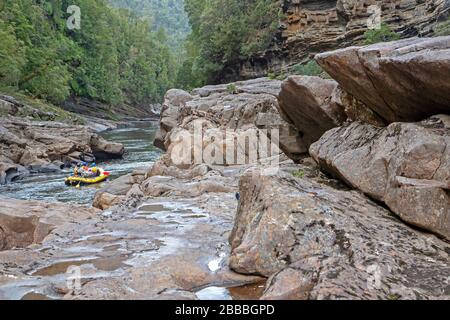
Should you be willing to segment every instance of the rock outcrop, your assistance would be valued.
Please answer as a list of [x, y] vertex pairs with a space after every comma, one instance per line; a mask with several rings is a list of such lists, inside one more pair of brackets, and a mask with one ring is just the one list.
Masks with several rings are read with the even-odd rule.
[[306, 175], [302, 178], [297, 178], [290, 173], [282, 171], [274, 175], [261, 175], [258, 170], [249, 170], [241, 177], [239, 185], [241, 197], [233, 231], [230, 237], [231, 251], [230, 266], [239, 273], [263, 275], [269, 277], [263, 299], [431, 299], [448, 297], [447, 277], [450, 271], [448, 244], [431, 235], [415, 231], [398, 220], [387, 210], [374, 203], [358, 192], [335, 189]]
[[295, 126], [302, 134], [302, 142], [307, 148], [316, 141], [327, 131], [335, 127], [342, 125], [347, 118], [345, 111], [341, 104], [335, 103], [332, 99], [333, 92], [337, 90], [338, 84], [333, 80], [326, 80], [319, 77], [297, 76], [292, 76], [282, 83], [282, 89], [279, 95], [279, 107], [284, 118]]
[[59, 203], [49, 204], [37, 201], [27, 201], [11, 199], [0, 197], [1, 206], [0, 207], [0, 251], [15, 248], [23, 248], [33, 244], [39, 244], [58, 226], [65, 224], [66, 226], [70, 224], [85, 220], [96, 215], [99, 211], [96, 209]]
[[161, 109], [160, 116], [160, 127], [156, 135], [154, 143], [155, 146], [165, 151], [167, 149], [166, 142], [167, 135], [175, 128], [178, 122], [180, 115], [180, 109], [189, 101], [193, 99], [190, 94], [182, 90], [176, 89], [172, 89], [167, 92], [164, 99], [164, 103]]
[[346, 47], [362, 42], [364, 32], [371, 28], [378, 19], [387, 24], [402, 37], [423, 36], [430, 34], [440, 19], [447, 17], [450, 4], [447, 0], [352, 0], [339, 0], [329, 1], [319, 0], [299, 1], [290, 0], [282, 2], [285, 18], [282, 22], [279, 34], [268, 49], [241, 63], [240, 67], [234, 73], [243, 78], [255, 78], [265, 75], [269, 72], [285, 70], [298, 63], [302, 63], [314, 54]]
[[436, 233], [450, 239], [450, 116], [443, 115], [434, 117], [419, 123], [394, 123], [386, 128], [378, 128], [357, 122], [350, 125], [328, 131], [317, 143], [311, 146], [310, 153], [325, 170], [375, 199], [383, 202], [395, 213], [409, 223]]
[[392, 211], [409, 223], [428, 230], [450, 239], [450, 117], [443, 115], [434, 117], [419, 123], [394, 123], [386, 128], [378, 128], [360, 123], [353, 123], [349, 126], [330, 130], [316, 143], [311, 146], [310, 153], [325, 170], [375, 199], [386, 203]]
[[133, 191], [137, 191], [132, 187], [139, 185], [144, 179], [145, 175], [145, 171], [137, 170], [133, 172], [133, 173], [119, 177], [100, 190], [96, 193], [93, 202], [93, 207], [98, 208], [102, 210], [108, 209], [113, 206], [117, 205], [121, 203], [125, 200], [131, 198]]
[[[170, 90], [166, 95], [161, 115], [161, 125], [155, 141], [156, 146], [168, 151], [169, 155], [174, 155], [174, 149], [186, 148], [183, 152], [187, 165], [203, 163], [205, 159], [190, 160], [195, 157], [195, 147], [199, 147], [204, 150], [209, 150], [221, 165], [236, 164], [238, 156], [245, 153], [244, 157], [248, 163], [280, 152], [272, 149], [268, 154], [257, 154], [254, 160], [248, 151], [261, 151], [258, 147], [266, 143], [267, 139], [272, 140], [287, 154], [294, 159], [298, 158], [307, 151], [307, 147], [302, 145], [298, 131], [290, 124], [283, 120], [279, 112], [277, 97], [281, 88], [281, 81], [264, 78], [224, 85], [212, 86], [196, 89], [190, 94], [180, 90]], [[256, 138], [256, 146], [249, 148], [245, 144], [245, 139]], [[184, 148], [183, 144], [190, 141], [194, 142]], [[227, 146], [231, 146], [231, 150], [226, 150]], [[271, 130], [277, 130], [276, 135]]]
[[338, 82], [342, 89], [352, 95], [367, 106], [379, 117], [390, 123], [398, 121], [419, 121], [436, 114], [445, 113], [450, 113], [450, 37], [438, 37], [434, 38], [413, 38], [404, 40], [361, 47], [352, 47], [320, 54], [315, 57], [318, 63]]
[[[291, 142], [292, 144], [297, 143], [298, 149], [309, 148], [311, 144], [315, 142], [327, 131], [331, 129], [342, 125], [347, 122], [360, 121], [378, 126], [385, 126], [386, 122], [362, 102], [341, 88], [336, 81], [313, 76], [290, 76], [282, 84], [282, 88], [278, 97], [278, 101], [280, 113], [285, 120], [296, 128], [298, 132], [296, 140]], [[294, 161], [298, 160], [298, 155], [287, 152], [286, 154], [291, 157]], [[286, 140], [285, 136], [281, 141]]]
[[49, 172], [59, 170], [65, 166], [69, 166], [81, 160], [86, 161], [92, 161], [99, 159], [121, 158], [124, 153], [124, 146], [121, 144], [109, 142], [87, 128], [83, 126], [44, 121], [33, 121], [21, 118], [9, 117], [0, 119], [0, 183], [7, 183], [31, 172]]

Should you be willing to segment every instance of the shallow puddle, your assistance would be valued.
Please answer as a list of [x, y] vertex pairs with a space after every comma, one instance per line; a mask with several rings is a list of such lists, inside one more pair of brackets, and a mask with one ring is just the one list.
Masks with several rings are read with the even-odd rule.
[[181, 217], [184, 219], [199, 219], [208, 218], [208, 216], [206, 215], [196, 214], [198, 215], [185, 215]]
[[164, 205], [160, 204], [148, 204], [141, 206], [139, 209], [141, 214], [145, 214], [145, 213], [149, 214], [156, 213], [163, 211], [167, 211], [167, 209]]
[[32, 273], [32, 276], [52, 276], [66, 273], [69, 267], [74, 266], [79, 266], [92, 263], [93, 260], [77, 260], [73, 261], [67, 261], [56, 263], [46, 267], [40, 269]]
[[129, 257], [127, 256], [114, 256], [116, 257], [104, 258], [100, 258], [80, 260], [65, 261], [53, 264], [49, 266], [40, 269], [31, 274], [34, 276], [53, 276], [61, 274], [65, 274], [70, 267], [75, 266], [89, 265], [90, 264], [94, 265], [96, 269], [104, 271], [114, 271], [121, 268], [129, 266], [123, 262]]
[[199, 300], [233, 300], [227, 288], [211, 286], [203, 289], [195, 293]]
[[221, 287], [213, 286], [205, 288], [196, 292], [196, 296], [201, 300], [259, 300], [262, 296], [264, 292], [265, 286], [265, 281], [256, 283], [242, 286], [232, 287], [227, 288], [225, 287]]
[[234, 301], [235, 300], [259, 300], [263, 295], [265, 289], [266, 283], [265, 281], [264, 281], [256, 283], [237, 287], [228, 288], [228, 290]]
[[23, 300], [52, 300], [51, 298], [43, 294], [34, 292], [30, 292], [26, 294], [20, 299]]

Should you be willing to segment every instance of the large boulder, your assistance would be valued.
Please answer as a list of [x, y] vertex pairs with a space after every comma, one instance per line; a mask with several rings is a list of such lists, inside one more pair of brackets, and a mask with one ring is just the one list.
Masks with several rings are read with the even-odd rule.
[[450, 116], [443, 115], [433, 117], [419, 123], [394, 123], [385, 128], [379, 128], [369, 125], [356, 122], [348, 126], [330, 130], [317, 142], [311, 146], [310, 153], [323, 169], [377, 200], [385, 203], [395, 213], [407, 222], [450, 239]]
[[[230, 267], [240, 273], [269, 277], [263, 299], [432, 299], [438, 297], [448, 297], [448, 275], [450, 271], [449, 245], [432, 235], [420, 233], [397, 220], [389, 211], [369, 200], [362, 193], [337, 189], [320, 182], [314, 178], [297, 178], [292, 174], [284, 171], [271, 175], [262, 175], [259, 170], [249, 170], [239, 179], [240, 201], [234, 227], [230, 238], [231, 250]], [[296, 176], [303, 176], [296, 171]]]
[[338, 85], [334, 80], [326, 80], [319, 77], [299, 76], [292, 76], [283, 82], [281, 91], [279, 95], [279, 106], [283, 117], [297, 128], [301, 133], [303, 145], [307, 148], [316, 141], [327, 131], [342, 124], [347, 117], [341, 104], [333, 103], [332, 96]]
[[108, 141], [101, 137], [97, 135], [93, 135], [90, 142], [91, 149], [94, 156], [97, 160], [101, 160], [121, 158], [125, 154], [125, 149], [123, 144]]
[[375, 112], [377, 116], [389, 123], [400, 121], [419, 121], [436, 114], [442, 113], [450, 114], [450, 37], [446, 37], [426, 38], [415, 38], [360, 47], [356, 46], [317, 55], [316, 59], [323, 69], [333, 77], [343, 89], [351, 94]]
[[[137, 188], [139, 184], [144, 180], [145, 175], [145, 171], [140, 170], [136, 170], [130, 174], [122, 176], [116, 179], [109, 183], [103, 188], [96, 192], [93, 202], [93, 207], [103, 210], [110, 209], [108, 208], [121, 204], [125, 200], [138, 192]], [[133, 189], [134, 185], [137, 187]]]

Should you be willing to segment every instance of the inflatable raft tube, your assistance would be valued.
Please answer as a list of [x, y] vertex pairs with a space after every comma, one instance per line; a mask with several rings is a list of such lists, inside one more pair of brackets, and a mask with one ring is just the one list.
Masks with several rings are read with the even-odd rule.
[[65, 183], [68, 187], [69, 186], [88, 185], [100, 183], [104, 181], [109, 177], [110, 173], [100, 169], [100, 175], [96, 177], [88, 178], [78, 177], [72, 176], [65, 179]]

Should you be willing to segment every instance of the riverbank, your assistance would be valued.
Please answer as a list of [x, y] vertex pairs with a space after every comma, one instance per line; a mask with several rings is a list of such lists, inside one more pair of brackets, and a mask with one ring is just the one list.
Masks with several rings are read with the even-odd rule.
[[[138, 168], [151, 166], [159, 157], [161, 152], [152, 145], [152, 144], [158, 125], [157, 121], [139, 121], [135, 122], [129, 122], [125, 128], [109, 130], [98, 134], [105, 140], [123, 145], [125, 152], [123, 156], [118, 159], [102, 160], [97, 161], [98, 165], [111, 172], [110, 181], [129, 173]], [[80, 189], [70, 188], [65, 187], [63, 182], [66, 177], [70, 175], [72, 168], [65, 168], [52, 172], [43, 172], [31, 174], [15, 182], [0, 186], [0, 192], [3, 197], [26, 200], [32, 199], [45, 201], [50, 203], [55, 202], [60, 202], [87, 205], [91, 205], [95, 194], [99, 189], [105, 186], [105, 183], [98, 185], [86, 186]]]

